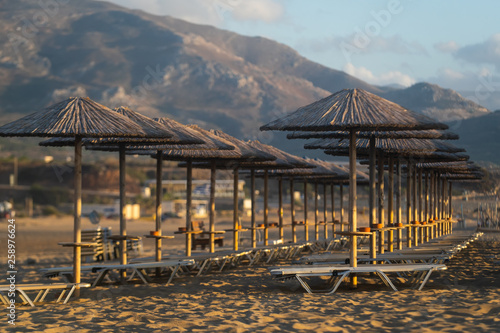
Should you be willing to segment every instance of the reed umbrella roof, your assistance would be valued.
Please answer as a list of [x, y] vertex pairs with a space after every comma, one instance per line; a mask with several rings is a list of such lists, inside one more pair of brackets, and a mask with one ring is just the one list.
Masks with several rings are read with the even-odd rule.
[[[428, 163], [447, 162], [451, 162], [468, 161], [470, 157], [468, 155], [459, 153], [455, 154], [450, 153], [432, 152], [406, 152], [402, 153], [387, 154], [388, 156], [392, 155], [397, 158], [401, 158], [411, 160], [416, 163]], [[359, 164], [364, 165], [370, 164], [368, 160], [361, 160]], [[344, 156], [335, 151], [334, 156]], [[368, 154], [362, 154], [361, 157], [364, 158], [368, 158]], [[347, 156], [348, 152], [345, 152], [343, 154]], [[328, 154], [328, 150], [326, 153]]]
[[[384, 139], [406, 139], [410, 138], [421, 139], [459, 140], [459, 135], [449, 131], [429, 130], [421, 130], [419, 131], [362, 131], [357, 133], [357, 137], [367, 139], [373, 137]], [[298, 131], [286, 135], [288, 139], [311, 139], [315, 138], [320, 139], [341, 139], [349, 137], [349, 131], [325, 131], [315, 132]]]
[[441, 162], [429, 163], [422, 163], [416, 164], [416, 167], [420, 169], [432, 170], [447, 171], [479, 171], [480, 167], [476, 165], [472, 162], [465, 162], [451, 162], [445, 163]]
[[[375, 149], [387, 152], [423, 151], [436, 151], [452, 153], [465, 152], [465, 149], [457, 147], [447, 142], [437, 140], [417, 139], [383, 139], [375, 138]], [[341, 139], [319, 139], [304, 145], [304, 148], [309, 149], [322, 149], [326, 150], [345, 149], [349, 149], [349, 140]], [[356, 150], [369, 150], [370, 144], [369, 139], [356, 139]]]
[[[265, 162], [257, 161], [242, 161], [238, 164], [240, 169], [265, 169], [269, 170], [274, 169], [308, 168], [312, 168], [314, 167], [304, 159], [294, 155], [290, 154], [270, 145], [266, 145], [256, 140], [254, 141], [249, 141], [246, 143], [255, 148], [265, 152], [277, 158], [272, 161], [263, 161]], [[193, 164], [195, 168], [210, 168], [211, 164], [207, 162], [198, 162]], [[185, 166], [182, 162], [179, 166]], [[223, 165], [226, 162], [222, 162]]]
[[240, 161], [245, 160], [254, 162], [263, 161], [271, 161], [276, 160], [276, 157], [259, 149], [254, 148], [249, 144], [243, 141], [233, 137], [219, 130], [212, 130], [208, 131], [197, 127], [192, 127], [201, 133], [214, 136], [219, 140], [221, 140], [234, 147], [234, 150], [164, 150], [162, 157], [165, 160], [172, 160], [183, 161], [187, 160], [198, 161], [215, 161], [219, 164], [228, 162], [229, 161]]
[[[87, 147], [96, 146], [112, 146], [132, 144], [163, 144], [165, 143], [181, 145], [189, 145], [202, 144], [205, 142], [194, 133], [189, 133], [183, 129], [184, 125], [174, 126], [168, 126], [158, 121], [131, 110], [127, 107], [114, 108], [114, 111], [130, 119], [140, 126], [147, 135], [145, 138], [122, 138], [116, 137], [94, 138], [87, 138], [82, 140], [82, 144]], [[41, 146], [74, 146], [74, 138], [63, 137], [61, 138], [53, 138], [40, 143]], [[155, 130], [160, 129], [169, 133], [169, 136], [159, 137], [150, 137], [151, 129]], [[114, 151], [119, 149], [101, 149], [108, 151]]]
[[261, 127], [260, 130], [310, 131], [322, 131], [347, 130], [354, 129], [358, 131], [367, 130], [414, 130], [447, 129], [448, 126], [423, 115], [408, 110], [399, 105], [361, 89], [344, 89], [325, 98], [300, 108], [294, 112]]
[[0, 136], [29, 136], [52, 137], [73, 137], [77, 136], [86, 137], [156, 137], [160, 138], [172, 136], [165, 128], [153, 126], [146, 131], [138, 124], [126, 117], [94, 101], [87, 97], [72, 97], [0, 127]]

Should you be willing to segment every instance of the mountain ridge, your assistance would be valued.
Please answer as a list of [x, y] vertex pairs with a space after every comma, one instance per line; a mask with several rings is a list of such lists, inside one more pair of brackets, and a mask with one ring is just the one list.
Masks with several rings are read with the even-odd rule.
[[[281, 134], [263, 134], [257, 129], [264, 123], [344, 88], [361, 88], [389, 99], [407, 108], [444, 120], [457, 120], [482, 115], [490, 111], [481, 106], [465, 100], [455, 92], [425, 83], [420, 83], [405, 89], [375, 86], [342, 72], [310, 61], [288, 46], [262, 37], [241, 36], [233, 32], [209, 26], [194, 24], [167, 16], [158, 16], [100, 1], [70, 1], [55, 8], [46, 23], [37, 25], [33, 18], [41, 13], [40, 4], [37, 0], [3, 1], [0, 7], [0, 28], [8, 33], [0, 35], [0, 118], [6, 122], [72, 95], [86, 95], [110, 107], [126, 105], [147, 115], [156, 117], [169, 116], [184, 123], [195, 123], [206, 128], [219, 128], [230, 134], [243, 139], [260, 139], [298, 153], [297, 142], [286, 142]], [[23, 29], [31, 31], [34, 37], [29, 39], [22, 35]]]

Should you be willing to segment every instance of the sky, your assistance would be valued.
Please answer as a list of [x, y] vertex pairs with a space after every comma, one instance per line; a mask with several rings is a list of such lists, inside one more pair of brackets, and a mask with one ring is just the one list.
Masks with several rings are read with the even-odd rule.
[[248, 36], [260, 36], [275, 40], [293, 48], [306, 58], [332, 68], [344, 71], [360, 79], [376, 85], [401, 85], [406, 87], [423, 81], [460, 91], [473, 92], [479, 100], [485, 94], [500, 90], [500, 0], [478, 0], [474, 1], [456, 0], [451, 1], [435, 0], [359, 0], [355, 1], [341, 0], [122, 0], [109, 0], [113, 3], [159, 15], [167, 15], [200, 24], [207, 24]]

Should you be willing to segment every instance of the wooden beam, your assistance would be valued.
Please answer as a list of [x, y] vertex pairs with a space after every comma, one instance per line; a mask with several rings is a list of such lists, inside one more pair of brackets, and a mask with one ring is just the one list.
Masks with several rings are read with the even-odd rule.
[[[75, 168], [74, 175], [74, 243], [81, 243], [81, 219], [82, 197], [82, 138], [79, 136], [75, 136], [75, 157], [74, 164]], [[75, 296], [80, 296], [80, 289], [78, 284], [81, 282], [81, 247], [75, 246], [74, 248], [73, 269], [74, 281], [77, 285], [75, 292]]]
[[211, 161], [210, 185], [210, 189], [209, 210], [209, 231], [211, 232], [209, 236], [210, 238], [210, 253], [215, 253], [215, 234], [213, 233], [215, 230], [215, 200], [216, 178], [216, 160]]
[[[357, 232], [357, 200], [356, 157], [356, 131], [353, 129], [351, 129], [349, 134], [349, 204], [349, 224], [351, 232]], [[350, 265], [353, 267], [357, 267], [357, 236], [351, 235], [350, 254]], [[351, 287], [356, 288], [357, 286], [357, 276], [353, 275], [351, 279]]]

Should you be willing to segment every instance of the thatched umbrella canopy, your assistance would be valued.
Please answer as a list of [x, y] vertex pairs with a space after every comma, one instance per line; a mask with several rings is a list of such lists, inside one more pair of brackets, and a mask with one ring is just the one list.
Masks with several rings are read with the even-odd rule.
[[[355, 232], [357, 228], [356, 197], [356, 152], [355, 145], [357, 132], [377, 130], [381, 131], [447, 129], [447, 125], [437, 122], [432, 119], [410, 111], [392, 102], [360, 89], [345, 89], [321, 100], [300, 108], [296, 111], [282, 118], [261, 127], [262, 130], [311, 131], [325, 131], [348, 130], [350, 143], [350, 189], [349, 198], [350, 208], [349, 221], [351, 231]], [[351, 237], [350, 261], [353, 266], [357, 266], [357, 257], [356, 236], [354, 232]], [[352, 285], [357, 286], [357, 280], [353, 277]]]
[[[429, 130], [415, 131], [364, 131], [357, 134], [358, 138], [368, 139], [372, 137], [383, 139], [406, 139], [410, 138], [419, 139], [428, 139], [451, 140], [459, 140], [459, 135], [449, 131]], [[287, 135], [287, 139], [345, 139], [349, 137], [349, 131], [331, 131], [311, 132], [299, 131]]]
[[[397, 153], [408, 151], [412, 152], [419, 151], [434, 151], [452, 153], [465, 152], [465, 149], [453, 145], [444, 141], [423, 139], [415, 139], [411, 138], [407, 139], [385, 139], [375, 138], [375, 148], [386, 153], [396, 152]], [[304, 145], [304, 149], [320, 149], [332, 151], [344, 149], [348, 150], [350, 141], [341, 139], [319, 139]], [[356, 149], [361, 152], [370, 152], [370, 139], [356, 139]]]
[[159, 138], [172, 136], [168, 131], [160, 127], [142, 127], [124, 116], [88, 98], [73, 97], [50, 106], [38, 112], [33, 113], [18, 120], [0, 127], [0, 136], [29, 136], [52, 137], [71, 137], [75, 139], [75, 166], [74, 229], [74, 242], [70, 245], [74, 246], [74, 283], [80, 283], [81, 257], [81, 242], [81, 144], [82, 138], [91, 137], [155, 137]]
[[[113, 109], [116, 112], [124, 116], [138, 124], [148, 134], [154, 130], [161, 129], [169, 133], [168, 137], [160, 138], [151, 137], [141, 138], [89, 138], [83, 139], [82, 144], [88, 148], [97, 147], [103, 147], [99, 150], [110, 151], [119, 151], [119, 179], [120, 198], [119, 202], [120, 222], [120, 235], [122, 239], [120, 241], [120, 260], [121, 264], [127, 264], [127, 238], [126, 221], [124, 213], [125, 205], [125, 169], [126, 163], [125, 158], [128, 145], [132, 144], [136, 145], [141, 144], [155, 144], [166, 143], [180, 145], [197, 145], [205, 142], [194, 135], [190, 134], [183, 130], [178, 132], [171, 126], [168, 127], [152, 119], [134, 111], [125, 106]], [[43, 142], [39, 145], [46, 146], [61, 146], [74, 145], [74, 138], [54, 138]], [[161, 229], [157, 221], [158, 237], [156, 237], [157, 245], [157, 251], [161, 253]], [[156, 260], [161, 260], [161, 257]]]

